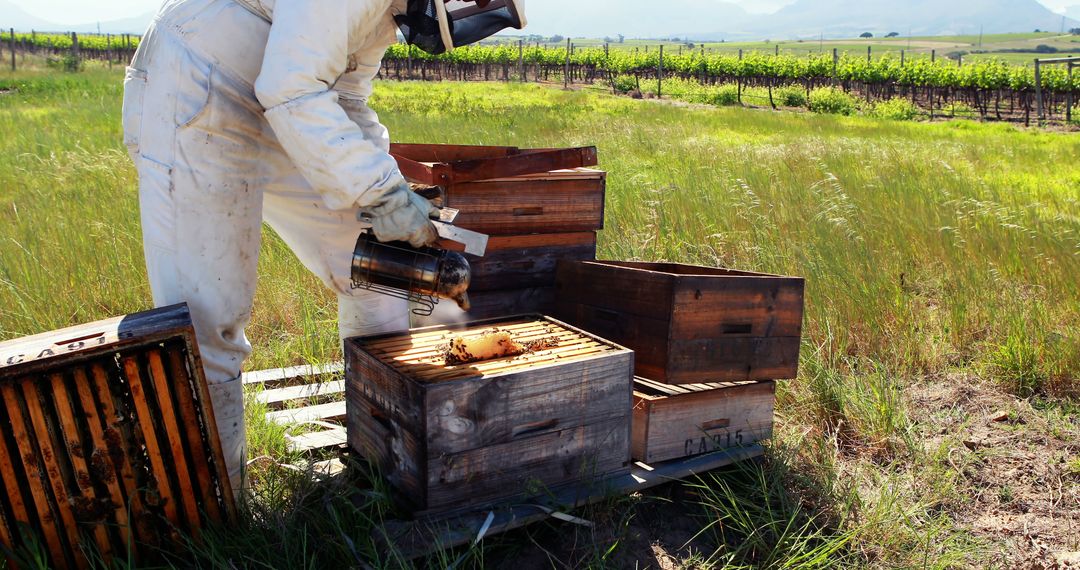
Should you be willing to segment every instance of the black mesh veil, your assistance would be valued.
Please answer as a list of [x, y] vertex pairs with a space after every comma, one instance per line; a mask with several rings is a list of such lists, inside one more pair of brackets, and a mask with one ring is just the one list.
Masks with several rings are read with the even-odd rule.
[[[394, 17], [407, 43], [414, 45], [429, 53], [437, 55], [453, 49], [481, 41], [507, 28], [523, 28], [525, 24], [523, 9], [524, 0], [493, 0], [483, 8], [466, 1], [454, 0], [444, 6], [444, 0], [409, 0], [406, 13]], [[440, 26], [440, 13], [444, 14], [447, 26], [448, 37], [443, 36]]]
[[418, 47], [426, 52], [436, 55], [443, 54], [446, 50], [440, 32], [436, 3], [444, 0], [409, 0], [406, 14], [396, 15], [395, 20], [407, 43]]

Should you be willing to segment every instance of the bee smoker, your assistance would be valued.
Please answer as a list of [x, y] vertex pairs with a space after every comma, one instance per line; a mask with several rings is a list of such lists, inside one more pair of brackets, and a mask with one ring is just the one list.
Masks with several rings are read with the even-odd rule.
[[456, 252], [427, 247], [417, 249], [407, 243], [397, 242], [383, 243], [378, 241], [371, 232], [366, 232], [358, 239], [353, 258], [352, 271], [353, 288], [370, 290], [386, 295], [411, 301], [419, 306], [412, 311], [419, 316], [430, 316], [440, 299], [454, 300], [462, 310], [469, 310], [470, 304], [467, 292], [471, 278], [470, 264], [463, 255]]

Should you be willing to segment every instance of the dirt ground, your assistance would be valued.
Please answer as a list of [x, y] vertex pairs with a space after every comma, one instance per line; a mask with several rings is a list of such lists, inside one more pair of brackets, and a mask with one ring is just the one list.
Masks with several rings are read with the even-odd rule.
[[1080, 568], [1080, 440], [1080, 416], [1077, 411], [1038, 405], [1012, 397], [998, 388], [969, 377], [953, 376], [918, 387], [911, 394], [911, 408], [926, 418], [927, 446], [936, 446], [944, 442], [950, 445], [950, 462], [962, 475], [962, 490], [969, 501], [952, 515], [978, 540], [987, 543], [992, 554], [985, 564], [993, 567], [1042, 569]]
[[[909, 391], [909, 407], [919, 419], [918, 429], [928, 450], [947, 446], [949, 462], [959, 474], [959, 491], [963, 497], [950, 514], [959, 530], [969, 535], [986, 558], [970, 561], [971, 567], [1041, 569], [1080, 568], [1080, 410], [1019, 400], [992, 385], [967, 376], [951, 376], [927, 381]], [[578, 514], [596, 524], [592, 529], [559, 523], [539, 524], [501, 537], [484, 562], [486, 566], [518, 570], [595, 567], [669, 570], [704, 567], [701, 563], [712, 551], [713, 538], [700, 530], [708, 524], [693, 490], [681, 484], [671, 484]], [[611, 554], [595, 550], [618, 541], [618, 548]]]

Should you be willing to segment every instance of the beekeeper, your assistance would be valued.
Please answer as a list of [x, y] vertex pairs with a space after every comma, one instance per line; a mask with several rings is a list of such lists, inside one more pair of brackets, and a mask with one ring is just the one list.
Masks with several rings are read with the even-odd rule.
[[398, 29], [412, 44], [435, 54], [490, 36], [504, 27], [525, 27], [521, 0], [465, 1], [415, 0], [169, 0], [164, 4], [141, 43], [125, 79], [123, 122], [125, 142], [138, 169], [145, 259], [156, 306], [186, 302], [190, 305], [233, 488], [241, 488], [245, 451], [241, 365], [252, 349], [244, 333], [252, 312], [262, 222], [267, 222], [293, 250], [302, 263], [338, 295], [341, 338], [408, 328], [407, 302], [351, 288], [351, 251], [363, 228], [357, 220], [359, 210], [372, 215], [375, 236], [382, 241], [407, 241], [418, 247], [435, 241], [431, 204], [411, 192], [389, 151], [389, 134], [367, 102], [386, 47], [396, 42]]

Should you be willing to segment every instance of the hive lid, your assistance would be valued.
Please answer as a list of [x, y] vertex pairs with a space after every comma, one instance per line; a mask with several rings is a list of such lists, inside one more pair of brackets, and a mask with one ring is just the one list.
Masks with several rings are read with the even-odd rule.
[[504, 178], [594, 166], [598, 164], [597, 147], [587, 147], [556, 149], [522, 149], [515, 147], [446, 145], [406, 144], [392, 144], [389, 152], [396, 160], [403, 175], [412, 182], [442, 186], [457, 183]]

